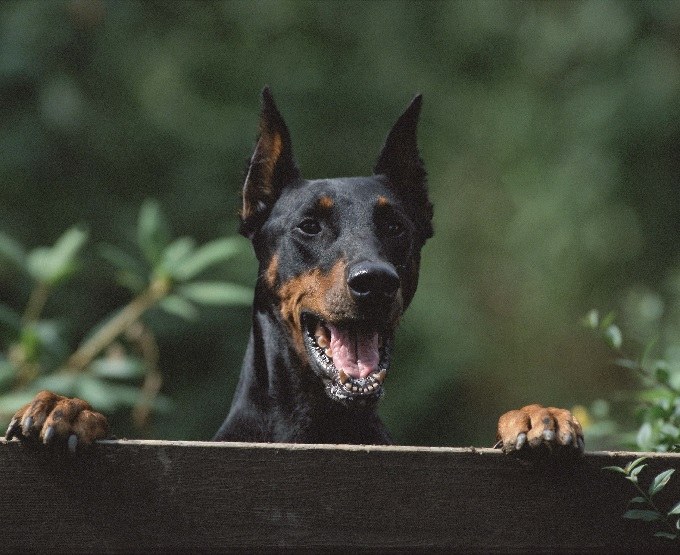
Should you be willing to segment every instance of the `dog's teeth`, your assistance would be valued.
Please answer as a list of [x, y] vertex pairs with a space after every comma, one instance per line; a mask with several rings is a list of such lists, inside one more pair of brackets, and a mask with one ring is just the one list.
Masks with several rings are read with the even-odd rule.
[[316, 338], [317, 344], [318, 344], [320, 348], [325, 349], [329, 346], [329, 343], [325, 336], [321, 335], [317, 335]]
[[332, 358], [333, 357], [333, 353], [331, 349], [329, 348], [328, 348], [324, 350], [325, 354], [328, 358]]
[[386, 376], [386, 372], [385, 370], [381, 370], [376, 376], [375, 379], [377, 383], [381, 384], [383, 383]]
[[341, 369], [340, 371], [339, 369], [339, 374], [338, 378], [341, 384], [345, 384], [349, 378], [345, 372]]

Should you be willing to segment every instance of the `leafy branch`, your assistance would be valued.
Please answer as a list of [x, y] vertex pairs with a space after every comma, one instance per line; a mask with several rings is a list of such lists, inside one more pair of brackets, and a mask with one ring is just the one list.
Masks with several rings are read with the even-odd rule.
[[[70, 354], [62, 330], [54, 321], [43, 316], [53, 292], [65, 284], [83, 268], [81, 256], [88, 239], [88, 232], [80, 226], [69, 229], [50, 247], [40, 247], [27, 252], [18, 242], [0, 232], [0, 262], [15, 269], [22, 279], [32, 284], [24, 310], [19, 312], [12, 307], [0, 303], [0, 414], [9, 415], [41, 389], [53, 389], [64, 394], [85, 397], [101, 410], [112, 410], [121, 405], [134, 406], [133, 417], [138, 426], [144, 425], [152, 408], [168, 406], [169, 401], [159, 394], [162, 378], [158, 365], [158, 345], [153, 331], [142, 321], [145, 314], [154, 307], [189, 321], [196, 321], [200, 306], [248, 305], [253, 297], [249, 288], [224, 281], [202, 281], [198, 278], [207, 269], [231, 259], [243, 249], [245, 243], [237, 238], [220, 238], [199, 246], [188, 236], [172, 240], [170, 228], [156, 201], [148, 200], [142, 204], [137, 224], [136, 245], [138, 252], [131, 252], [107, 243], [97, 245], [97, 253], [113, 267], [116, 281], [131, 291], [134, 296], [128, 303], [86, 335], [85, 340]], [[143, 379], [141, 389], [121, 382]]]
[[[642, 380], [645, 387], [639, 396], [644, 405], [639, 413], [643, 420], [637, 434], [637, 445], [644, 450], [667, 451], [677, 451], [680, 438], [680, 390], [677, 379], [666, 362], [651, 357], [654, 341], [648, 344], [638, 359], [623, 355], [623, 336], [620, 329], [614, 322], [615, 318], [614, 313], [610, 313], [601, 319], [597, 310], [591, 310], [583, 319], [584, 325], [593, 331], [607, 343], [620, 356], [615, 361], [618, 366], [631, 370]], [[669, 482], [675, 470], [669, 469], [657, 474], [646, 489], [639, 484], [639, 475], [647, 465], [642, 463], [647, 459], [643, 456], [632, 461], [623, 467], [608, 466], [603, 469], [622, 474], [633, 484], [639, 494], [631, 499], [630, 503], [635, 506], [624, 513], [623, 518], [648, 522], [658, 522], [664, 529], [656, 531], [655, 536], [669, 540], [677, 540], [680, 533], [680, 501], [667, 512], [661, 510], [654, 498]]]
[[642, 381], [644, 388], [638, 395], [641, 407], [638, 413], [642, 423], [637, 433], [636, 441], [640, 449], [666, 452], [680, 450], [680, 373], [677, 368], [672, 368], [666, 360], [654, 358], [652, 354], [656, 342], [650, 342], [644, 349], [639, 357], [635, 358], [627, 355], [623, 349], [623, 335], [619, 327], [614, 322], [616, 316], [612, 312], [601, 318], [597, 310], [592, 310], [583, 318], [583, 324], [607, 343], [618, 355], [614, 362], [618, 366], [631, 371]]
[[660, 509], [654, 500], [654, 496], [660, 492], [668, 483], [675, 470], [669, 469], [657, 474], [653, 479], [647, 489], [641, 487], [638, 476], [647, 465], [643, 463], [648, 457], [641, 457], [629, 463], [624, 467], [614, 466], [607, 466], [602, 469], [624, 474], [626, 480], [630, 481], [640, 495], [632, 498], [629, 503], [643, 508], [631, 508], [624, 513], [623, 518], [648, 522], [657, 522], [666, 528], [658, 531], [653, 535], [668, 540], [675, 540], [679, 537], [680, 527], [680, 502], [676, 503], [669, 511], [665, 512]]

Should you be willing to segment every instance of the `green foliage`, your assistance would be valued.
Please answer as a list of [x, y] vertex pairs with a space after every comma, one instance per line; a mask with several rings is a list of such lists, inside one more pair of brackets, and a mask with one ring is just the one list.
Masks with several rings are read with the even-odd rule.
[[[622, 355], [623, 337], [619, 327], [614, 323], [615, 315], [611, 313], [601, 319], [597, 310], [591, 310], [582, 321], [584, 325], [602, 338], [620, 357], [616, 362], [618, 366], [632, 371], [642, 380], [643, 388], [638, 394], [640, 405], [638, 416], [642, 421], [636, 436], [636, 443], [639, 448], [646, 451], [680, 451], [680, 388], [674, 385], [677, 381], [672, 374], [670, 365], [665, 361], [652, 358], [654, 342], [648, 344], [638, 359], [633, 359]], [[648, 459], [643, 456], [632, 461], [624, 467], [610, 466], [604, 468], [624, 475], [626, 479], [633, 484], [640, 495], [631, 499], [630, 504], [635, 506], [624, 513], [623, 518], [648, 522], [658, 522], [664, 529], [656, 531], [655, 536], [668, 540], [675, 540], [679, 537], [680, 519], [675, 518], [680, 512], [680, 502], [676, 503], [671, 509], [665, 512], [661, 511], [654, 500], [654, 496], [664, 489], [670, 480], [675, 470], [669, 469], [661, 472], [653, 478], [647, 489], [642, 488], [639, 481], [639, 475], [647, 465], [642, 463]]]
[[636, 435], [637, 448], [647, 451], [680, 451], [680, 370], [674, 367], [664, 360], [653, 358], [654, 341], [649, 342], [638, 358], [634, 359], [623, 354], [623, 336], [621, 330], [614, 322], [615, 315], [611, 313], [600, 319], [597, 310], [591, 310], [582, 321], [585, 326], [593, 331], [607, 343], [619, 356], [615, 361], [618, 366], [632, 371], [641, 381], [643, 388], [636, 394], [639, 405], [637, 416], [641, 423]]
[[137, 229], [137, 246], [143, 257], [106, 243], [97, 245], [97, 253], [115, 268], [119, 284], [128, 287], [134, 295], [128, 303], [85, 334], [85, 339], [72, 354], [63, 327], [54, 319], [45, 319], [43, 311], [50, 295], [55, 294], [84, 267], [81, 257], [89, 236], [80, 226], [69, 229], [50, 247], [40, 247], [27, 251], [16, 241], [5, 235], [0, 235], [0, 253], [20, 270], [19, 279], [27, 281], [32, 291], [22, 314], [0, 303], [0, 325], [5, 328], [0, 345], [0, 415], [6, 420], [41, 389], [49, 389], [65, 395], [85, 398], [99, 410], [110, 413], [122, 407], [135, 408], [137, 426], [144, 426], [149, 408], [166, 411], [172, 406], [170, 400], [159, 392], [161, 374], [158, 365], [158, 347], [153, 330], [145, 321], [145, 314], [155, 307], [186, 319], [196, 320], [200, 311], [194, 303], [224, 306], [250, 304], [252, 296], [251, 290], [233, 283], [221, 281], [192, 281], [213, 266], [229, 260], [242, 249], [243, 243], [232, 238], [218, 239], [198, 248], [194, 239], [184, 237], [172, 241], [170, 227], [156, 200], [147, 200], [142, 204]]
[[656, 531], [655, 536], [668, 540], [675, 540], [679, 538], [680, 518], [675, 519], [680, 513], [680, 502], [676, 503], [667, 511], [662, 511], [655, 502], [654, 496], [663, 490], [669, 482], [675, 470], [671, 469], [663, 471], [655, 476], [646, 489], [640, 485], [639, 475], [647, 465], [643, 463], [648, 457], [640, 457], [628, 463], [625, 467], [613, 466], [604, 467], [603, 469], [623, 474], [627, 480], [633, 484], [639, 494], [630, 500], [630, 504], [636, 507], [628, 510], [623, 514], [623, 518], [648, 522], [656, 522], [665, 529]]

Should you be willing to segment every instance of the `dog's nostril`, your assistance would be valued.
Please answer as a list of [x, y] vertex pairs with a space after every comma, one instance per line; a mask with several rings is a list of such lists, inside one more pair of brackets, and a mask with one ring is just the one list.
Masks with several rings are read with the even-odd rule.
[[387, 264], [371, 262], [363, 262], [354, 265], [349, 271], [348, 280], [348, 286], [353, 296], [357, 299], [369, 299], [392, 298], [396, 293], [400, 285], [400, 279], [393, 267]]

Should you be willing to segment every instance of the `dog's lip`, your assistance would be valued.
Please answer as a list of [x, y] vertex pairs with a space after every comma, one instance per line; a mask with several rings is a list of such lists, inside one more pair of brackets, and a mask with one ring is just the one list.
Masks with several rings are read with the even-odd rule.
[[355, 400], [377, 400], [384, 394], [383, 383], [389, 369], [393, 332], [392, 330], [383, 330], [368, 326], [364, 323], [350, 320], [337, 321], [329, 325], [344, 330], [353, 328], [364, 333], [378, 333], [381, 344], [379, 348], [379, 361], [376, 369], [362, 377], [354, 377], [349, 375], [335, 365], [332, 356], [326, 354], [327, 347], [321, 347], [318, 341], [323, 341], [314, 335], [321, 325], [329, 335], [328, 322], [315, 314], [305, 312], [302, 316], [304, 341], [313, 366], [321, 371], [323, 380], [329, 395], [333, 398], [344, 401]]

